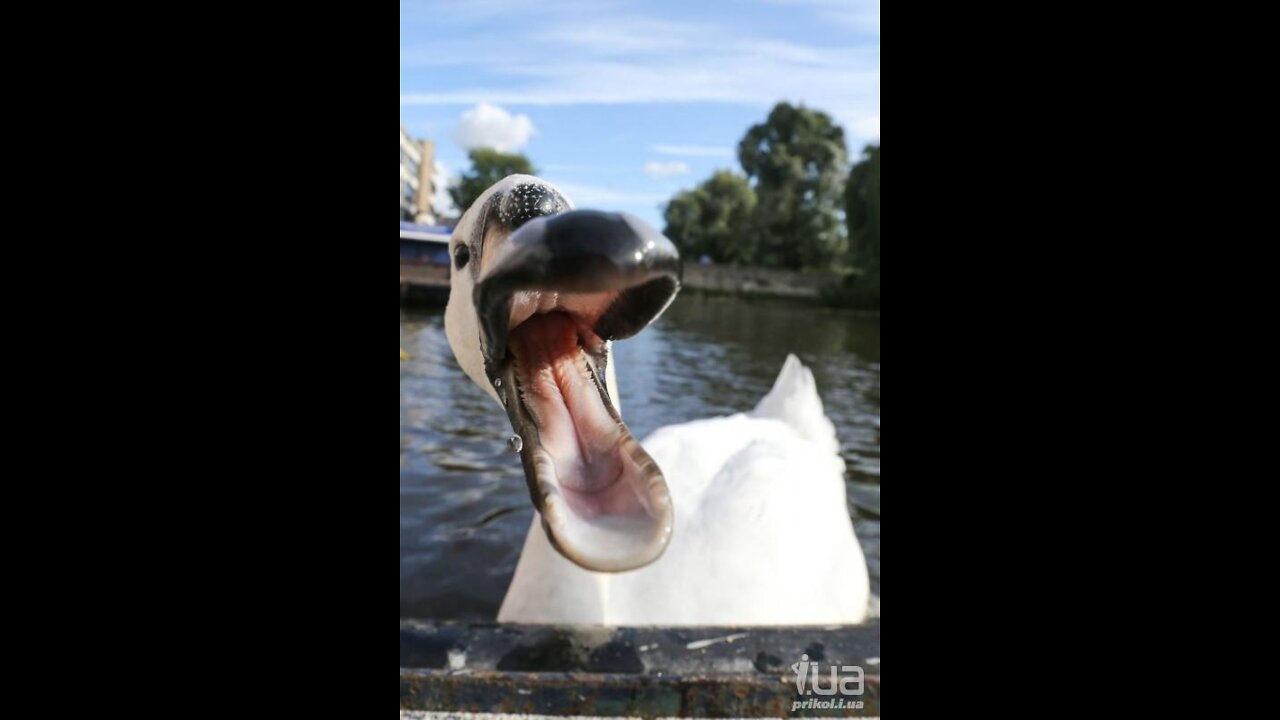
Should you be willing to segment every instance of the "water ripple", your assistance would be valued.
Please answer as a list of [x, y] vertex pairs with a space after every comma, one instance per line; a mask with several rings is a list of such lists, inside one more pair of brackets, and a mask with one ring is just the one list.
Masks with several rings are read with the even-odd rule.
[[[411, 357], [400, 365], [400, 618], [492, 622], [510, 581], [533, 516], [519, 459], [506, 449], [511, 427], [497, 405], [459, 370], [447, 343], [440, 311], [408, 312], [401, 310], [400, 345]], [[624, 414], [635, 435], [642, 438], [660, 426], [749, 410], [770, 390], [788, 352], [794, 352], [814, 370], [828, 415], [838, 428], [842, 456], [847, 463], [850, 509], [871, 569], [874, 592], [879, 595], [880, 416], [880, 320], [798, 304], [685, 295], [651, 328], [633, 340], [617, 343], [616, 354]]]

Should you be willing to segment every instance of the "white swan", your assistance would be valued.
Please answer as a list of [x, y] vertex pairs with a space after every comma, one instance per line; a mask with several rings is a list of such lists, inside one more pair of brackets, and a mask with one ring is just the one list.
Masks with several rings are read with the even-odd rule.
[[454, 268], [445, 328], [458, 361], [468, 376], [506, 408], [516, 434], [537, 515], [498, 619], [503, 623], [626, 626], [771, 626], [857, 624], [866, 618], [869, 595], [867, 567], [848, 515], [844, 477], [834, 426], [825, 416], [811, 371], [790, 356], [771, 393], [750, 413], [662, 428], [640, 444], [621, 421], [611, 341], [635, 335], [665, 310], [679, 288], [679, 258], [669, 241], [634, 217], [577, 211], [563, 194], [537, 178], [513, 175], [489, 189], [465, 214], [450, 242]]

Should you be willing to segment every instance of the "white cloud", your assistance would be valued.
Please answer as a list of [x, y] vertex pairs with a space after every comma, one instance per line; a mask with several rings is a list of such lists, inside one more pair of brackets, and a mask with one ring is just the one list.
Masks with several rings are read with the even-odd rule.
[[721, 158], [732, 158], [736, 155], [733, 149], [721, 147], [665, 145], [655, 145], [650, 149], [659, 154], [680, 157]]
[[[880, 142], [880, 117], [878, 113], [872, 116], [855, 113], [843, 119], [851, 137], [869, 142]], [[858, 148], [851, 148], [851, 150], [858, 150]]]
[[858, 33], [879, 36], [881, 31], [881, 0], [766, 0], [773, 5], [807, 6], [817, 11], [821, 18]]
[[465, 149], [490, 148], [501, 151], [513, 151], [522, 149], [537, 132], [532, 120], [526, 115], [513, 115], [502, 108], [485, 102], [481, 102], [462, 114], [454, 138]]
[[645, 164], [644, 169], [645, 174], [652, 178], [665, 178], [688, 174], [690, 170], [689, 166], [684, 162], [680, 161], [670, 162], [660, 162], [652, 161]]
[[778, 100], [786, 99], [825, 109], [847, 105], [879, 113], [879, 50], [831, 51], [821, 63], [800, 62], [782, 56], [799, 51], [757, 45], [655, 56], [641, 63], [604, 59], [541, 58], [530, 64], [537, 66], [525, 72], [531, 79], [508, 88], [485, 87], [430, 93], [401, 93], [401, 106], [474, 104], [489, 102], [526, 105], [619, 104], [670, 102], [730, 102], [769, 107]]
[[[482, 32], [477, 25], [463, 24], [428, 44], [407, 44], [401, 31], [401, 106], [474, 105], [478, 103], [544, 106], [590, 104], [683, 103], [735, 103], [766, 109], [781, 99], [828, 111], [847, 124], [853, 143], [877, 136], [880, 111], [880, 40], [878, 0], [774, 0], [811, 15], [818, 23], [855, 30], [837, 44], [815, 40], [803, 43], [770, 35], [768, 29], [744, 32], [731, 22], [680, 21], [656, 17], [633, 4], [628, 12], [608, 3], [562, 6], [558, 3], [540, 4], [536, 13], [522, 12], [522, 41], [504, 46], [501, 52], [476, 52], [474, 32]], [[425, 92], [405, 84], [408, 77], [446, 71], [474, 81], [470, 84]], [[720, 148], [714, 154], [686, 153], [686, 157], [733, 157]], [[507, 7], [497, 0], [493, 7]]]
[[[730, 103], [765, 110], [782, 100], [829, 112], [846, 127], [850, 150], [879, 139], [881, 57], [879, 0], [757, 0], [774, 6], [768, 12], [787, 12], [824, 30], [803, 41], [764, 25], [743, 24], [728, 16], [714, 22], [672, 18], [636, 2], [600, 2], [596, 0], [542, 0], [531, 13], [526, 0], [476, 0], [466, 3], [430, 3], [431, 11], [406, 15], [404, 2], [401, 13], [401, 106], [546, 106], [663, 103]], [[490, 23], [515, 22], [518, 17], [521, 41], [503, 44], [500, 51], [488, 51]], [[697, 148], [700, 152], [662, 152], [658, 154], [681, 158], [733, 158], [733, 149]], [[443, 75], [464, 80], [441, 87], [430, 79]], [[694, 149], [672, 144], [663, 148]], [[474, 144], [494, 144], [487, 138]]]
[[556, 188], [567, 195], [577, 208], [615, 208], [619, 206], [635, 208], [657, 206], [669, 200], [669, 195], [657, 194], [633, 193], [587, 185], [552, 181]]

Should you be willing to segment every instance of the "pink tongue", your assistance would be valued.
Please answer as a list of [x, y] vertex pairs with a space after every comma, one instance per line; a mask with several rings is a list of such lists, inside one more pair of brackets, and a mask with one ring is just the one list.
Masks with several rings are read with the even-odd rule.
[[554, 312], [532, 317], [514, 330], [509, 340], [516, 363], [525, 405], [539, 429], [542, 448], [551, 456], [557, 473], [560, 487], [574, 513], [585, 518], [633, 513], [641, 503], [628, 481], [640, 471], [622, 451], [627, 432], [608, 410], [588, 369], [589, 361], [579, 344], [579, 329], [575, 320], [567, 314]]

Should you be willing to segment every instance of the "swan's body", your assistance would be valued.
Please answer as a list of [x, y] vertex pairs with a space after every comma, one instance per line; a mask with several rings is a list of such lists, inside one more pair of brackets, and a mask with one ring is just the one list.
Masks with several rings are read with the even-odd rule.
[[838, 455], [834, 427], [825, 417], [810, 371], [792, 356], [773, 390], [754, 412], [661, 428], [642, 443], [667, 475], [676, 509], [676, 528], [670, 545], [662, 559], [647, 568], [624, 574], [589, 573], [568, 561], [551, 547], [539, 521], [531, 528], [514, 579], [499, 616], [499, 622], [527, 624], [592, 624], [618, 626], [828, 625], [861, 623], [865, 618], [870, 593], [866, 563], [850, 522], [844, 480], [845, 467]]
[[445, 329], [462, 370], [504, 407], [515, 431], [536, 515], [499, 619], [511, 623], [666, 626], [830, 625], [862, 622], [867, 612], [869, 585], [865, 560], [850, 523], [835, 428], [825, 416], [812, 373], [791, 356], [773, 390], [752, 413], [662, 428], [641, 444], [631, 435], [621, 417], [611, 342], [637, 334], [664, 311], [679, 289], [679, 254], [669, 241], [634, 217], [575, 211], [566, 196], [536, 178], [515, 175], [493, 186], [467, 211], [450, 241], [454, 266]]

